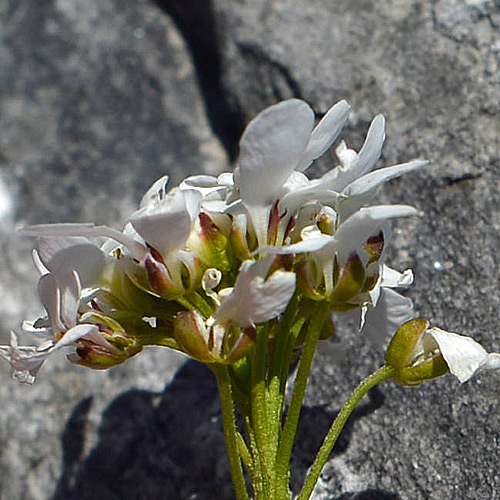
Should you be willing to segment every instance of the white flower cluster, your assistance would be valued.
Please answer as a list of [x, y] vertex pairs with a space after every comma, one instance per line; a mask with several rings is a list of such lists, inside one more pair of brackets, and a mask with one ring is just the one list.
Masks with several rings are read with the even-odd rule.
[[[266, 109], [250, 122], [242, 137], [237, 170], [216, 177], [200, 175], [187, 178], [179, 186], [167, 191], [167, 177], [158, 180], [144, 196], [138, 210], [130, 216], [123, 232], [91, 224], [63, 224], [31, 226], [23, 234], [39, 237], [34, 261], [40, 274], [39, 294], [48, 316], [24, 327], [48, 340], [38, 347], [20, 347], [13, 333], [10, 346], [0, 347], [0, 353], [13, 365], [15, 378], [31, 383], [46, 356], [65, 345], [77, 347], [70, 360], [99, 369], [122, 362], [148, 344], [169, 345], [205, 362], [232, 363], [246, 355], [253, 344], [257, 324], [278, 320], [295, 294], [302, 300], [329, 302], [332, 311], [361, 310], [363, 329], [378, 341], [412, 316], [411, 301], [393, 290], [412, 283], [411, 271], [400, 274], [384, 264], [389, 233], [388, 220], [418, 214], [415, 208], [405, 205], [369, 205], [382, 183], [426, 165], [422, 160], [374, 170], [385, 138], [385, 119], [380, 115], [374, 118], [359, 154], [340, 142], [336, 149], [339, 164], [320, 178], [311, 179], [303, 172], [332, 146], [347, 120], [350, 106], [344, 101], [336, 103], [316, 125], [313, 110], [304, 102], [293, 98]], [[101, 236], [107, 240], [100, 246], [94, 241]]]

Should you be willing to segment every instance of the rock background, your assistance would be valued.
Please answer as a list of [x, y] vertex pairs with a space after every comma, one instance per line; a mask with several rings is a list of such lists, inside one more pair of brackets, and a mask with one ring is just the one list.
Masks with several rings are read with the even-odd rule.
[[[397, 223], [390, 264], [401, 269], [413, 267], [417, 282], [410, 292], [420, 313], [442, 327], [474, 336], [490, 349], [500, 349], [497, 316], [500, 306], [498, 251], [500, 245], [500, 7], [498, 0], [339, 0], [134, 0], [4, 0], [0, 5], [0, 163], [0, 338], [5, 343], [9, 330], [39, 313], [30, 261], [32, 242], [15, 234], [16, 227], [37, 222], [92, 221], [118, 226], [139, 200], [142, 192], [159, 176], [168, 173], [175, 184], [187, 173], [224, 171], [237, 154], [237, 140], [246, 122], [265, 106], [293, 95], [308, 100], [320, 116], [334, 102], [345, 97], [353, 107], [343, 138], [358, 150], [372, 116], [381, 111], [388, 120], [387, 140], [380, 166], [422, 157], [432, 160], [429, 169], [389, 183], [379, 199], [409, 202], [426, 211], [426, 218]], [[166, 351], [150, 350], [121, 367], [100, 373], [68, 365], [62, 356], [47, 363], [33, 388], [10, 381], [6, 364], [0, 364], [0, 496], [1, 500], [174, 499], [230, 499], [231, 495], [215, 385], [203, 367]], [[489, 373], [461, 387], [449, 377], [410, 390], [386, 382], [362, 404], [345, 432], [316, 489], [316, 499], [357, 500], [500, 499], [500, 378]], [[381, 363], [382, 354], [347, 330], [340, 336], [352, 346], [343, 365], [333, 363], [327, 346], [318, 354], [294, 460], [295, 484], [299, 484], [327, 426], [354, 385]], [[332, 166], [332, 154], [318, 163], [317, 174]]]

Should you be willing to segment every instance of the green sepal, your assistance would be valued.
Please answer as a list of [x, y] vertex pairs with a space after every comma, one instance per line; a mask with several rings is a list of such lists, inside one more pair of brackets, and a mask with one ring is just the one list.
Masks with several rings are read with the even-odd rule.
[[361, 291], [365, 282], [365, 269], [362, 261], [360, 257], [357, 253], [353, 252], [349, 257], [344, 267], [341, 275], [336, 285], [334, 290], [330, 296], [329, 300], [335, 310], [345, 310], [345, 305], [353, 300]]
[[[427, 380], [439, 377], [449, 372], [449, 368], [437, 347], [432, 345], [435, 341], [424, 338], [425, 333], [429, 325], [428, 321], [421, 318], [417, 318], [404, 323], [397, 331], [391, 340], [387, 349], [385, 358], [387, 365], [391, 366], [397, 370], [397, 375], [393, 378], [402, 385], [411, 386], [417, 385]], [[426, 341], [431, 343], [425, 346]]]
[[319, 289], [313, 285], [313, 276], [316, 272], [316, 264], [310, 260], [303, 260], [296, 266], [296, 272], [298, 287], [302, 295], [314, 301], [319, 301], [327, 299], [323, 285], [323, 292], [317, 290]]
[[395, 377], [395, 380], [402, 385], [409, 386], [414, 386], [431, 379], [437, 378], [444, 375], [450, 371], [442, 355], [438, 355], [438, 356], [410, 367], [400, 369]]
[[194, 251], [206, 266], [216, 268], [223, 272], [228, 272], [231, 268], [231, 257], [229, 254], [228, 238], [213, 220], [210, 216], [202, 211], [198, 216], [199, 221], [200, 233], [189, 240], [187, 246]]
[[402, 325], [399, 328], [392, 338], [388, 346], [385, 357], [387, 364], [399, 370], [404, 368], [411, 364], [416, 345], [419, 340], [429, 325], [428, 321], [422, 318], [418, 318], [406, 322]]

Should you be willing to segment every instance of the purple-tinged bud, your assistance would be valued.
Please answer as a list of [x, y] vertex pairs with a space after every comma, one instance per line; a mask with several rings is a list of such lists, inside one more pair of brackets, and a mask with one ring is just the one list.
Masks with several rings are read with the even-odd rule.
[[268, 227], [267, 236], [267, 243], [272, 246], [276, 244], [278, 233], [278, 229], [279, 223], [281, 219], [279, 212], [278, 206], [278, 202], [276, 202], [271, 209], [269, 215]]
[[83, 337], [76, 342], [76, 352], [68, 356], [70, 362], [95, 369], [105, 369], [122, 363], [142, 350], [142, 346], [137, 341], [134, 337], [126, 333], [118, 322], [110, 318], [97, 313], [91, 312], [83, 315], [81, 319], [86, 322], [94, 324], [100, 328], [98, 332], [92, 333]]
[[224, 362], [228, 364], [233, 364], [245, 357], [246, 357], [253, 347], [255, 343], [256, 335], [256, 330], [255, 326], [250, 326], [245, 328], [228, 355], [224, 357]]
[[188, 240], [187, 247], [195, 253], [202, 261], [206, 266], [216, 268], [222, 271], [228, 271], [231, 267], [230, 257], [228, 254], [228, 239], [221, 227], [219, 227], [209, 215], [204, 212], [200, 212], [198, 216], [199, 230]]
[[183, 285], [173, 280], [167, 268], [164, 263], [159, 261], [150, 253], [144, 258], [144, 267], [146, 271], [148, 280], [152, 290], [165, 299], [173, 299], [184, 294], [185, 290]]

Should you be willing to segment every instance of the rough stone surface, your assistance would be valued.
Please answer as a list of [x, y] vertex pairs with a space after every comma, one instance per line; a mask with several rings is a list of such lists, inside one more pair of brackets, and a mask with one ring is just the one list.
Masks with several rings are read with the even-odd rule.
[[[423, 156], [433, 162], [427, 170], [389, 183], [379, 199], [412, 203], [427, 213], [423, 219], [402, 221], [396, 226], [390, 263], [399, 268], [413, 267], [417, 281], [410, 293], [420, 313], [441, 327], [474, 336], [488, 348], [500, 350], [497, 317], [500, 306], [498, 251], [500, 239], [500, 3], [492, 0], [353, 1], [305, 0], [163, 0], [151, 1], [9, 0], [0, 4], [0, 197], [1, 223], [0, 306], [3, 337], [22, 317], [36, 315], [34, 279], [29, 262], [30, 243], [12, 234], [17, 224], [88, 219], [118, 225], [149, 183], [167, 171], [177, 180], [184, 174], [225, 168], [225, 157], [235, 157], [237, 137], [246, 121], [266, 105], [291, 96], [305, 98], [321, 116], [333, 101], [344, 98], [353, 106], [350, 123], [344, 136], [351, 147], [359, 148], [372, 116], [381, 111], [388, 120], [387, 140], [380, 166]], [[172, 378], [183, 359], [157, 349], [107, 373], [96, 373], [68, 366], [62, 358], [46, 364], [35, 386], [29, 389], [7, 379], [8, 367], [0, 365], [5, 382], [0, 386], [0, 499], [96, 499], [231, 498], [214, 383], [203, 367], [189, 362]], [[440, 500], [500, 498], [500, 443], [499, 376], [489, 373], [461, 387], [449, 377], [410, 390], [386, 382], [360, 405], [326, 468], [315, 493], [316, 499], [359, 500]], [[328, 347], [319, 350], [294, 459], [294, 488], [298, 487], [332, 418], [356, 383], [381, 363], [383, 354], [346, 330], [339, 335], [352, 346], [343, 365], [332, 363]], [[335, 159], [327, 155], [316, 172], [329, 168]]]

